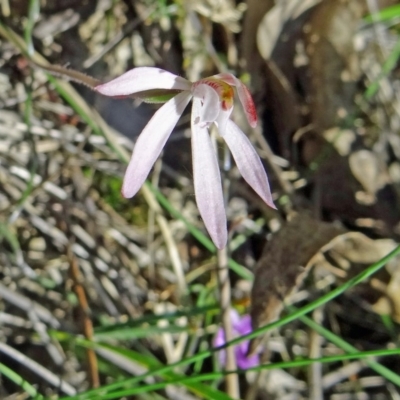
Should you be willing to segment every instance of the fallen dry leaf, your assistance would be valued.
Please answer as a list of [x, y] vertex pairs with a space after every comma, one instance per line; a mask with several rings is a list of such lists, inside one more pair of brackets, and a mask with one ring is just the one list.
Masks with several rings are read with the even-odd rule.
[[[347, 271], [347, 279], [362, 271], [367, 266], [373, 264], [381, 259], [396, 248], [397, 244], [393, 239], [379, 239], [373, 240], [358, 232], [351, 232], [343, 236], [344, 240], [336, 242], [333, 248], [329, 250], [329, 260], [344, 260], [345, 262], [339, 262], [340, 266]], [[372, 310], [379, 314], [390, 315], [396, 322], [400, 322], [400, 260], [398, 256], [389, 262], [386, 267], [373, 277], [368, 285], [361, 285], [354, 289], [359, 297], [371, 305]]]
[[[342, 235], [346, 231], [331, 224], [318, 221], [305, 214], [298, 214], [281, 229], [264, 248], [263, 254], [256, 267], [252, 298], [251, 315], [254, 329], [276, 320], [283, 309], [285, 300], [298, 289], [313, 263], [313, 258], [338, 236]], [[256, 348], [259, 342], [257, 339], [252, 345], [252, 349]]]
[[382, 295], [375, 304], [372, 305], [372, 309], [377, 313], [383, 315], [390, 315], [392, 319], [398, 323], [400, 323], [400, 268], [397, 268], [393, 274], [389, 283], [384, 289]]
[[[338, 279], [347, 280], [359, 273], [368, 266], [383, 258], [397, 246], [396, 241], [389, 239], [372, 239], [359, 232], [348, 232], [331, 224], [315, 220], [306, 215], [298, 214], [281, 229], [264, 248], [264, 252], [256, 267], [254, 284], [252, 292], [252, 305], [251, 312], [254, 329], [258, 328], [272, 322], [278, 318], [283, 309], [284, 305], [299, 288], [310, 269], [315, 266], [317, 275], [323, 276], [334, 271]], [[400, 265], [398, 256], [386, 265], [386, 269], [382, 269], [370, 282], [354, 288], [359, 298], [370, 304], [373, 311], [382, 314], [389, 314], [395, 321], [400, 321]], [[256, 349], [262, 339], [256, 338], [251, 345], [251, 352]]]
[[320, 2], [322, 0], [296, 0], [288, 2], [281, 1], [276, 3], [265, 15], [259, 25], [257, 33], [257, 40], [258, 48], [263, 58], [266, 60], [270, 59], [277, 42], [282, 39], [282, 31], [286, 25], [292, 24], [297, 18]]
[[377, 155], [371, 151], [364, 149], [353, 152], [349, 157], [349, 164], [352, 172], [355, 177], [361, 184], [366, 192], [374, 197], [376, 192], [382, 188], [387, 184], [388, 179], [386, 179], [384, 171], [385, 167], [385, 163], [381, 163]]

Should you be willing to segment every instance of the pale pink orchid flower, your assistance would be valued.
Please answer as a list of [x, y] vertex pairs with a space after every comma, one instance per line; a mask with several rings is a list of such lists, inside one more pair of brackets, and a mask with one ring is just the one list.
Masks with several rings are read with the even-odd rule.
[[134, 147], [133, 153], [124, 177], [122, 192], [124, 197], [131, 198], [138, 192], [160, 154], [167, 140], [189, 102], [193, 100], [191, 120], [194, 187], [198, 209], [210, 236], [217, 248], [222, 249], [227, 244], [227, 223], [218, 160], [208, 130], [212, 122], [217, 125], [219, 134], [225, 141], [243, 178], [270, 207], [275, 208], [265, 170], [259, 157], [248, 138], [230, 118], [233, 108], [235, 87], [251, 128], [257, 125], [257, 116], [253, 100], [246, 86], [232, 74], [224, 73], [200, 80], [194, 83], [161, 69], [149, 67], [139, 67], [129, 71], [107, 83], [98, 86], [94, 89], [104, 95], [113, 97], [124, 96], [138, 97], [147, 100], [167, 95], [170, 99], [156, 112], [139, 136]]

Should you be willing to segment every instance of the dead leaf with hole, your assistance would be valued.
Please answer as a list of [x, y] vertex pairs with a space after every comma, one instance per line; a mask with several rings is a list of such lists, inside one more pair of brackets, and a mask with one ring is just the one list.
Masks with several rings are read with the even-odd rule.
[[369, 238], [363, 234], [358, 232], [350, 232], [346, 234], [345, 240], [339, 241], [335, 245], [330, 251], [331, 256], [334, 253], [339, 255], [347, 260], [352, 264], [359, 264], [370, 265], [378, 261], [395, 249], [397, 243], [391, 239], [380, 239], [374, 240]]

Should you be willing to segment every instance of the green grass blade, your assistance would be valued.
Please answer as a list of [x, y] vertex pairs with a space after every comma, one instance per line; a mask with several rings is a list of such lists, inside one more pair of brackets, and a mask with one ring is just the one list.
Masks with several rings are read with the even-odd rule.
[[[215, 303], [210, 305], [206, 305], [179, 310], [175, 312], [160, 314], [155, 314], [145, 315], [128, 321], [123, 323], [114, 323], [100, 327], [95, 328], [95, 338], [100, 340], [101, 336], [107, 337], [108, 333], [112, 334], [117, 331], [121, 330], [138, 328], [141, 329], [143, 324], [154, 326], [159, 320], [166, 320], [172, 323], [177, 319], [183, 316], [190, 318], [201, 316], [204, 316], [206, 313], [211, 312], [218, 314], [219, 310], [219, 306]], [[54, 331], [57, 335], [60, 332]]]
[[160, 327], [156, 326], [144, 327], [140, 326], [136, 327], [126, 327], [109, 331], [96, 333], [94, 339], [102, 341], [113, 340], [128, 340], [133, 339], [144, 338], [165, 333], [176, 333], [187, 332], [189, 329], [189, 327], [181, 326], [171, 326], [166, 327]]
[[400, 17], [400, 5], [398, 4], [383, 9], [376, 13], [372, 15], [372, 14], [365, 17], [365, 21], [369, 23], [378, 22], [382, 22], [394, 19]]
[[400, 56], [400, 39], [398, 39], [394, 47], [386, 60], [383, 65], [380, 73], [376, 80], [370, 84], [364, 94], [365, 98], [369, 100], [376, 94], [379, 88], [380, 82], [383, 78], [388, 76], [392, 70], [396, 67], [398, 60]]
[[34, 49], [32, 35], [33, 30], [35, 23], [39, 16], [40, 10], [40, 5], [39, 0], [30, 0], [29, 3], [28, 16], [25, 27], [24, 32], [24, 37], [27, 48], [27, 52], [30, 56], [34, 53]]
[[334, 299], [349, 289], [364, 281], [384, 267], [390, 260], [400, 254], [400, 245], [386, 256], [340, 286], [327, 293], [314, 301], [278, 320], [258, 329], [247, 335], [237, 339], [235, 339], [225, 345], [224, 347], [238, 343], [244, 340], [252, 339], [273, 329], [275, 329], [285, 325], [303, 316]]
[[0, 375], [3, 375], [22, 388], [22, 389], [36, 400], [40, 400], [45, 398], [44, 397], [38, 393], [36, 389], [29, 383], [23, 379], [23, 378], [8, 367], [0, 362]]
[[[304, 316], [299, 319], [305, 324], [335, 345], [350, 354], [362, 354], [353, 346], [332, 332], [320, 325], [315, 322], [311, 319], [305, 316]], [[386, 367], [379, 363], [375, 361], [366, 359], [366, 362], [373, 370], [389, 381], [400, 387], [400, 376]], [[400, 349], [395, 349], [394, 354], [400, 355]]]
[[[207, 373], [188, 377], [179, 378], [170, 376], [168, 381], [160, 382], [153, 384], [140, 385], [136, 387], [128, 389], [124, 389], [109, 393], [99, 388], [95, 396], [102, 396], [101, 399], [113, 399], [120, 398], [124, 396], [130, 396], [162, 389], [171, 384], [179, 384], [186, 385], [193, 384], [197, 382], [209, 381], [221, 378], [230, 373], [237, 373], [242, 374], [247, 371], [238, 370], [234, 371], [223, 371]], [[361, 360], [373, 357], [391, 356], [395, 356], [399, 355], [399, 349], [385, 349], [362, 352], [354, 352], [350, 354], [337, 355], [312, 359], [309, 358], [261, 365], [247, 370], [248, 371], [257, 371], [279, 369], [284, 369], [306, 367], [316, 362], [321, 363], [327, 363], [342, 362], [348, 360]], [[89, 392], [76, 396], [63, 398], [60, 400], [83, 400], [97, 398], [95, 397], [85, 397]], [[210, 399], [226, 399], [230, 397], [207, 397]], [[210, 392], [208, 395], [215, 395]]]
[[[126, 395], [148, 392], [160, 388], [164, 388], [172, 382], [178, 384], [182, 383], [188, 390], [204, 399], [231, 400], [231, 397], [209, 385], [187, 381], [186, 376], [178, 374], [171, 370], [159, 375], [165, 381], [152, 385], [142, 385], [138, 388], [131, 388], [127, 389], [123, 388], [126, 384], [120, 385], [117, 391], [113, 391], [112, 384], [104, 387], [74, 396], [66, 397], [64, 399], [75, 400], [79, 399], [81, 400], [97, 398], [108, 399], [113, 399], [120, 398]], [[145, 354], [119, 347], [92, 342], [82, 339], [77, 339], [75, 344], [88, 348], [103, 348], [114, 352], [125, 357], [131, 361], [147, 368], [160, 368], [162, 365], [154, 356]], [[145, 388], [143, 392], [141, 388]]]
[[[364, 281], [374, 274], [387, 264], [391, 259], [400, 254], [400, 245], [389, 254], [388, 255], [372, 265], [362, 272], [345, 283], [311, 303], [293, 312], [277, 321], [260, 328], [249, 334], [233, 340], [227, 343], [219, 349], [227, 347], [256, 337], [267, 332], [267, 331], [281, 327], [305, 315], [328, 302], [337, 297], [349, 289]], [[116, 390], [127, 385], [131, 386], [137, 384], [149, 376], [161, 375], [178, 367], [190, 364], [211, 356], [217, 349], [210, 349], [202, 352], [175, 363], [152, 370], [140, 376], [132, 378], [103, 387], [106, 390]], [[86, 395], [98, 395], [97, 391], [89, 391]]]

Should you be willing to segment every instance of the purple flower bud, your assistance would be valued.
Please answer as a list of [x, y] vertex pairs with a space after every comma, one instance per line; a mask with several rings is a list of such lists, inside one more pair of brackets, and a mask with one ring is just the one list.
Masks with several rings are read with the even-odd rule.
[[[249, 345], [249, 340], [246, 340], [234, 346], [234, 354], [235, 352], [237, 366], [242, 369], [247, 369], [259, 365], [259, 355], [257, 354], [247, 357], [247, 353]], [[249, 314], [246, 314], [242, 316], [239, 315], [236, 310], [232, 309], [231, 308], [230, 313], [234, 338], [246, 335], [252, 332], [251, 318]], [[224, 329], [220, 327], [215, 337], [213, 343], [215, 347], [220, 347], [226, 343]], [[226, 364], [226, 354], [225, 350], [221, 350], [218, 354], [220, 364], [223, 366]]]

